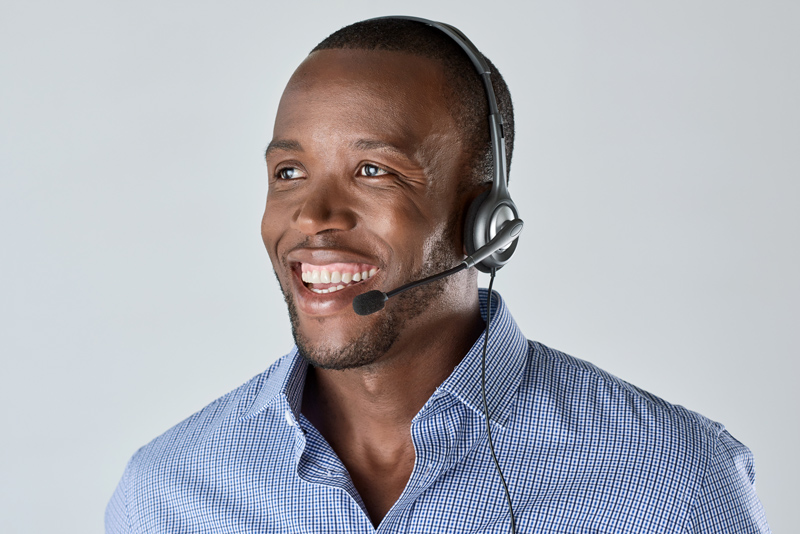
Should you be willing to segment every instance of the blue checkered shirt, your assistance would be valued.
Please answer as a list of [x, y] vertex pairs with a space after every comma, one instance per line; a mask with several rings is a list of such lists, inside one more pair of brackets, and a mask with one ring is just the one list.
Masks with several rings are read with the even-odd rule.
[[[106, 532], [195, 533], [506, 533], [511, 529], [506, 500], [488, 449], [480, 389], [481, 338], [412, 420], [410, 431], [417, 458], [404, 492], [375, 529], [342, 461], [300, 411], [307, 365], [295, 350], [239, 388], [222, 397], [139, 450], [130, 461], [106, 511]], [[759, 533], [770, 532], [754, 487], [754, 470], [751, 452], [718, 424], [681, 407], [670, 404], [585, 362], [525, 339], [499, 296], [495, 296], [488, 353], [487, 392], [495, 449], [510, 489], [519, 533]], [[481, 290], [481, 304], [484, 315], [487, 293]]]

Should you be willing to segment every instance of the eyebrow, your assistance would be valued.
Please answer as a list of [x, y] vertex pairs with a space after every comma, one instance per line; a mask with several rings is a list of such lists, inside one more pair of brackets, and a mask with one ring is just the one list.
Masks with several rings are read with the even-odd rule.
[[397, 146], [387, 142], [379, 140], [367, 139], [359, 139], [353, 143], [355, 148], [366, 151], [375, 150], [387, 152], [395, 156], [400, 157], [408, 161], [413, 161], [413, 158], [410, 157], [408, 153]]
[[272, 152], [280, 150], [289, 151], [297, 151], [302, 152], [303, 148], [299, 142], [294, 140], [282, 140], [272, 140], [268, 145], [265, 152], [265, 158], [269, 157]]
[[[395, 145], [382, 140], [368, 139], [359, 139], [352, 143], [356, 149], [365, 151], [376, 150], [386, 152], [409, 161], [414, 161], [405, 151]], [[270, 154], [276, 151], [288, 151], [303, 152], [304, 150], [301, 144], [297, 140], [283, 139], [273, 140], [268, 144], [265, 153], [265, 158], [269, 157]]]

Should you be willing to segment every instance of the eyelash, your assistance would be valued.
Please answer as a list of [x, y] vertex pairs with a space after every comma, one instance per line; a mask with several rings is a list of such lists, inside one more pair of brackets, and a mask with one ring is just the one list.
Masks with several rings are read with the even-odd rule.
[[300, 172], [300, 169], [297, 167], [290, 166], [287, 166], [276, 169], [275, 174], [275, 178], [279, 180], [288, 181], [292, 181], [298, 178], [287, 178], [283, 176], [284, 171], [296, 171]]
[[[385, 176], [391, 173], [382, 167], [371, 163], [365, 163], [358, 167], [358, 175], [370, 178]], [[288, 178], [283, 176], [284, 171], [294, 171], [301, 172], [298, 167], [290, 166], [287, 166], [276, 169], [275, 174], [276, 179], [284, 181], [292, 181], [298, 178]], [[370, 175], [365, 174], [364, 171], [365, 167], [371, 167], [377, 170], [378, 174]]]
[[[377, 165], [369, 163], [364, 163], [359, 168], [359, 174], [370, 178], [374, 177], [378, 177], [390, 174], [389, 171]], [[378, 170], [380, 174], [374, 175], [367, 175], [363, 173], [365, 167], [372, 167]]]

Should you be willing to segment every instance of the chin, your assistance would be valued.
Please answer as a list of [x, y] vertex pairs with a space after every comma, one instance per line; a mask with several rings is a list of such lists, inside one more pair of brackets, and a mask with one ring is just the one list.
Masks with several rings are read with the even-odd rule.
[[[294, 340], [302, 357], [310, 364], [318, 368], [336, 370], [343, 370], [371, 366], [380, 360], [391, 348], [401, 332], [396, 323], [395, 314], [387, 313], [371, 318], [368, 325], [354, 325], [355, 321], [351, 322], [350, 330], [359, 332], [350, 338], [340, 335], [326, 337], [324, 331], [332, 328], [336, 329], [337, 333], [341, 334], [341, 327], [337, 325], [327, 325], [328, 321], [301, 321], [291, 299], [287, 299]], [[313, 328], [315, 332], [306, 332]]]
[[[444, 293], [444, 284], [435, 283], [428, 286], [409, 291], [397, 296], [381, 311], [369, 317], [359, 317], [352, 321], [343, 321], [347, 326], [338, 321], [327, 321], [301, 320], [291, 292], [283, 292], [288, 309], [292, 328], [292, 333], [300, 355], [313, 366], [321, 369], [341, 370], [367, 367], [379, 363], [395, 344], [411, 318], [422, 316], [426, 311]], [[349, 330], [355, 334], [349, 337], [341, 335], [342, 330]], [[326, 336], [324, 332], [332, 329], [340, 335]]]

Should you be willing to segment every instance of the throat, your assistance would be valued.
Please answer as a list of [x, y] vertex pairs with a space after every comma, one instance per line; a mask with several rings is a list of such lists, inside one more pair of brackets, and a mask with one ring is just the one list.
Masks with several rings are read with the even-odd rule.
[[371, 521], [376, 528], [401, 495], [411, 476], [415, 460], [413, 446], [411, 446], [410, 456], [406, 454], [389, 462], [372, 463], [361, 461], [350, 462], [343, 460], [353, 482], [363, 502]]
[[352, 412], [341, 412], [333, 402], [323, 398], [320, 394], [318, 374], [321, 370], [310, 367], [306, 378], [301, 411], [327, 441], [345, 467], [364, 505], [372, 523], [376, 528], [401, 495], [411, 476], [416, 458], [410, 431], [410, 418], [407, 423], [395, 425], [364, 424], [364, 418], [355, 418]]

